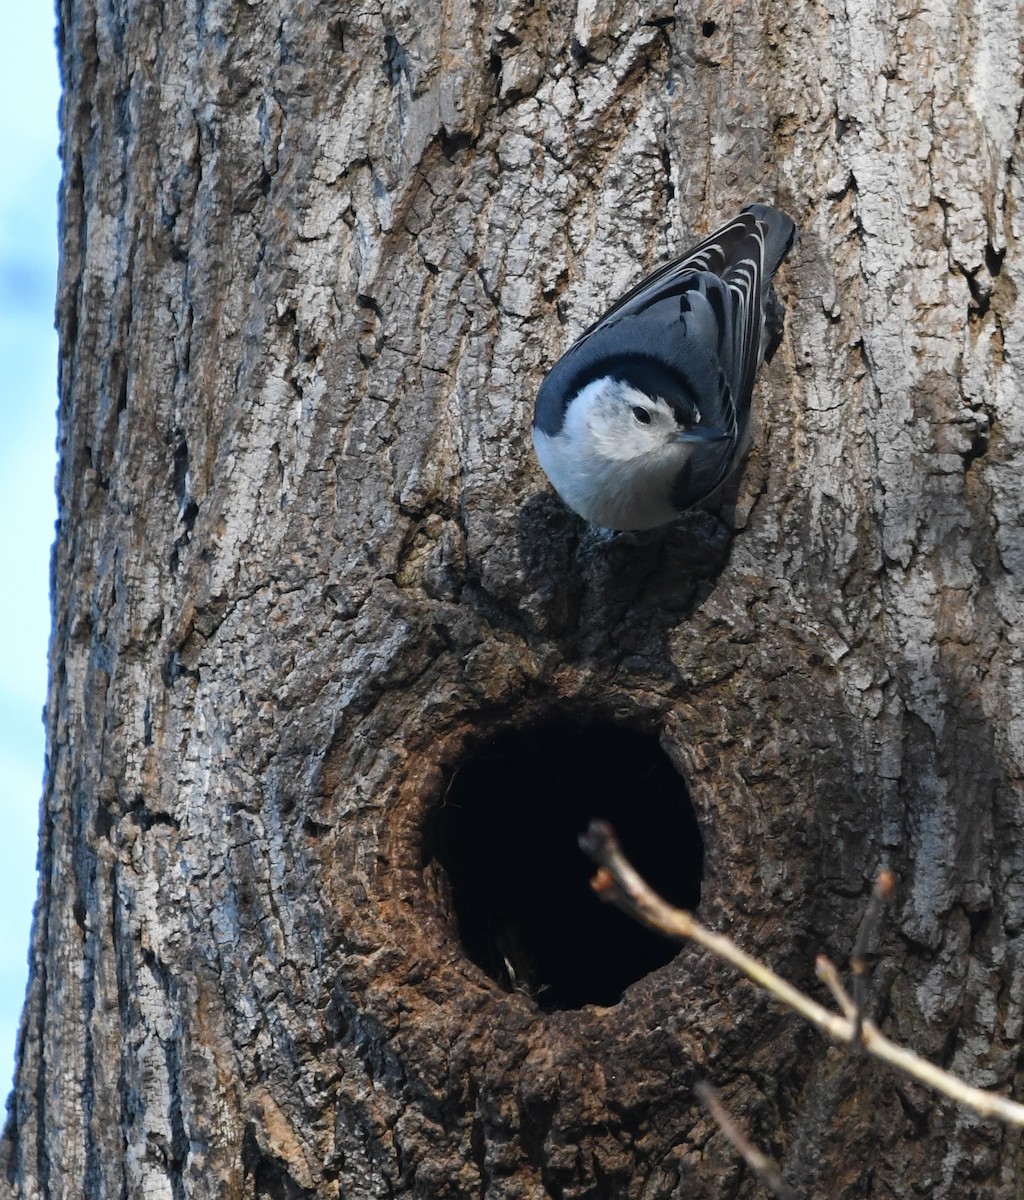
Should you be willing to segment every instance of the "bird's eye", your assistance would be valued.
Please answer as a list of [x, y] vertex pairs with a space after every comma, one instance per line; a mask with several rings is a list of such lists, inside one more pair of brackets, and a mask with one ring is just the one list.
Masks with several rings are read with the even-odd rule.
[[639, 406], [632, 407], [632, 415], [640, 424], [649, 425], [652, 420], [651, 413], [646, 408]]

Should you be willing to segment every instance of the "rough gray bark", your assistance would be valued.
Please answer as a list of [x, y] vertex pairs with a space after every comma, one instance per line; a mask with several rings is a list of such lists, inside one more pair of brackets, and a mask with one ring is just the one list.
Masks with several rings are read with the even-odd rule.
[[[884, 859], [902, 880], [876, 989], [886, 1029], [983, 1086], [1019, 1088], [1024, 987], [1024, 539], [1021, 269], [1020, 12], [1009, 0], [939, 0], [921, 10], [882, 1], [768, 0], [674, 8], [667, 0], [338, 5], [62, 3], [61, 471], [40, 888], [17, 1076], [0, 1156], [0, 1188], [16, 1197], [561, 1197], [757, 1195], [689, 1090], [704, 1075], [796, 1184], [821, 1197], [1014, 1197], [1022, 1168], [1019, 1140], [867, 1065], [844, 1060], [717, 965], [687, 949], [609, 1008], [542, 1014], [528, 996], [504, 994], [464, 955], [422, 836], [468, 738], [552, 712], [603, 714], [657, 731], [688, 779], [706, 840], [702, 917], [810, 987], [813, 952], [847, 955], [870, 875]], [[789, 302], [788, 339], [759, 387], [760, 430], [732, 512], [693, 515], [651, 537], [605, 541], [564, 511], [545, 486], [528, 445], [531, 400], [546, 365], [639, 272], [751, 199], [776, 199], [803, 228], [780, 285]]]

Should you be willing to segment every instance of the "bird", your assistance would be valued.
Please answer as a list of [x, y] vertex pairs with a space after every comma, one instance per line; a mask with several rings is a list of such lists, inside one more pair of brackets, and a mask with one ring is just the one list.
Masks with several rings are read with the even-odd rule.
[[782, 339], [784, 309], [774, 293], [772, 277], [792, 247], [798, 229], [788, 215], [766, 204], [750, 204], [699, 243], [645, 277], [586, 330], [548, 372], [537, 394], [532, 431], [537, 458], [548, 478], [566, 505], [592, 524], [613, 530], [645, 530], [666, 524], [713, 492], [730, 474], [749, 448], [752, 387], [759, 364], [770, 360]]

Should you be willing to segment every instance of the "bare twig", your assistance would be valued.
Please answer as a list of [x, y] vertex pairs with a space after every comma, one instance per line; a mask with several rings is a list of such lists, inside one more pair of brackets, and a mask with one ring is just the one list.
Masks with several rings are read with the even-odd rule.
[[834, 963], [826, 955], [819, 955], [816, 959], [816, 972], [818, 977], [829, 989], [845, 1017], [857, 1023], [857, 1011], [855, 1003], [841, 982], [838, 971]]
[[881, 921], [886, 903], [892, 898], [895, 890], [895, 877], [891, 871], [883, 869], [877, 875], [857, 936], [851, 958], [851, 969], [853, 977], [852, 991], [855, 1008], [855, 1038], [860, 1041], [862, 1024], [867, 1012], [870, 964], [868, 960], [869, 948]]
[[713, 1087], [708, 1082], [698, 1082], [694, 1087], [694, 1092], [716, 1122], [724, 1135], [743, 1159], [760, 1183], [781, 1200], [798, 1200], [797, 1193], [786, 1184], [776, 1163], [765, 1155], [748, 1139], [724, 1106]]
[[680, 940], [692, 940], [729, 963], [841, 1045], [859, 1044], [872, 1056], [985, 1117], [999, 1119], [1011, 1125], [1024, 1126], [1024, 1106], [997, 1093], [974, 1087], [886, 1038], [871, 1020], [862, 1020], [858, 1038], [857, 1019], [829, 1011], [738, 947], [733, 941], [704, 927], [689, 913], [670, 906], [649, 887], [622, 854], [610, 825], [594, 820], [580, 840], [581, 848], [600, 866], [591, 884], [597, 894], [653, 929]]

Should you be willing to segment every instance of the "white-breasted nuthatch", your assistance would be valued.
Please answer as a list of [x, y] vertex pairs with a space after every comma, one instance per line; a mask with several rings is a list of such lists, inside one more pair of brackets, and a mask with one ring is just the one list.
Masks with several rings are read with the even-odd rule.
[[788, 216], [766, 205], [752, 204], [692, 249], [650, 274], [616, 303], [578, 339], [548, 373], [537, 396], [532, 435], [539, 461], [559, 495], [572, 509], [594, 524], [618, 530], [641, 530], [665, 524], [712, 492], [729, 474], [748, 448], [752, 389], [758, 364], [771, 358], [781, 339], [784, 312], [770, 279], [793, 244], [797, 228]]

